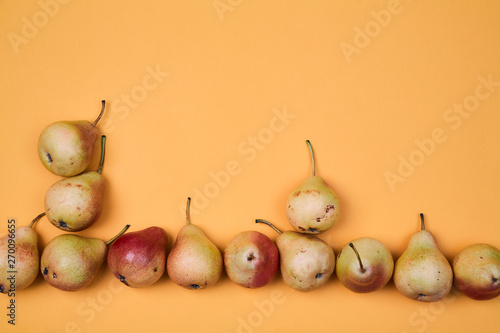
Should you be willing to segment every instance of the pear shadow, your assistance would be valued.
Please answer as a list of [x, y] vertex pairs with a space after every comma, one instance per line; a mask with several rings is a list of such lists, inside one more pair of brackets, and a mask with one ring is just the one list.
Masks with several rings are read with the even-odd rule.
[[31, 289], [36, 290], [41, 290], [39, 289], [44, 288], [45, 285], [49, 286], [48, 284], [43, 277], [44, 276], [40, 273], [40, 269], [39, 268], [37, 276], [35, 279], [29, 286], [19, 292], [23, 292], [25, 290], [29, 290]]
[[113, 205], [113, 200], [109, 200], [114, 196], [110, 192], [114, 191], [111, 183], [105, 175], [103, 175], [104, 183], [104, 189], [101, 214], [100, 215], [98, 219], [94, 223], [94, 224], [85, 229], [85, 230], [104, 222], [110, 220], [109, 218], [110, 212], [117, 208]]
[[99, 269], [98, 272], [94, 278], [89, 285], [90, 286], [94, 285], [98, 285], [108, 278], [108, 273], [111, 277], [115, 278], [107, 265], [107, 253], [103, 263]]

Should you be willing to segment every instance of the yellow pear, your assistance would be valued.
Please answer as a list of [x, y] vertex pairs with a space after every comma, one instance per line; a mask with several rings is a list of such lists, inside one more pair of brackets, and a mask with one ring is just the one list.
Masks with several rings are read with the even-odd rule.
[[306, 142], [309, 148], [312, 162], [312, 175], [304, 180], [305, 181], [289, 195], [286, 205], [286, 215], [292, 227], [298, 232], [312, 234], [319, 234], [329, 229], [337, 222], [339, 214], [339, 201], [335, 192], [325, 184], [324, 180], [320, 177], [315, 175], [315, 167], [314, 156], [311, 144], [308, 139]]
[[279, 235], [276, 240], [280, 258], [280, 269], [283, 280], [287, 285], [293, 289], [304, 292], [315, 290], [326, 284], [328, 280], [334, 271], [336, 259], [333, 249], [325, 242], [321, 239], [313, 235], [305, 234], [292, 231], [281, 231], [271, 223], [265, 220], [257, 219], [255, 223], [263, 223], [274, 229]]
[[427, 302], [432, 302], [441, 300], [449, 293], [453, 282], [453, 275], [452, 268], [448, 260], [440, 251], [433, 236], [429, 231], [425, 229], [423, 214], [420, 214], [421, 220], [421, 230], [413, 234], [410, 239], [407, 248], [395, 263], [393, 279], [396, 287], [402, 294], [409, 298], [420, 301]]
[[64, 291], [75, 291], [83, 289], [90, 284], [97, 275], [106, 258], [108, 246], [128, 229], [130, 225], [126, 225], [119, 233], [107, 242], [94, 238], [84, 237], [72, 234], [62, 234], [55, 237], [47, 244], [42, 253], [40, 261], [40, 267], [43, 277], [51, 286]]
[[84, 171], [88, 166], [92, 159], [94, 144], [98, 134], [96, 126], [103, 114], [105, 106], [105, 102], [103, 99], [101, 112], [97, 118], [93, 123], [84, 120], [78, 121], [59, 121], [51, 124], [46, 127], [39, 136], [38, 145], [38, 152], [39, 158], [46, 169], [54, 174], [65, 177], [74, 176]]
[[500, 250], [492, 245], [484, 243], [475, 243], [463, 248], [455, 257], [452, 262], [452, 267], [454, 274], [454, 286], [465, 295], [476, 300], [489, 300], [500, 296]]
[[100, 165], [98, 170], [86, 172], [79, 175], [62, 179], [53, 184], [46, 193], [45, 200], [45, 212], [48, 219], [53, 225], [62, 230], [74, 232], [83, 230], [94, 224], [99, 218], [102, 212], [105, 183], [102, 171], [104, 156], [105, 137], [103, 134], [102, 139], [102, 149]]
[[190, 223], [190, 216], [189, 212], [190, 198], [188, 198], [186, 213], [186, 225], [182, 227], [178, 234], [172, 249], [169, 254], [167, 260], [167, 274], [173, 282], [187, 289], [201, 289], [209, 287], [215, 284], [218, 280], [222, 272], [223, 266], [223, 259], [220, 251], [213, 242], [208, 239], [202, 230], [198, 227]]
[[39, 262], [38, 239], [37, 234], [33, 228], [34, 223], [44, 215], [40, 214], [31, 222], [29, 226], [24, 226], [17, 228], [13, 225], [8, 227], [12, 232], [0, 238], [0, 292], [6, 294], [24, 289], [33, 283], [37, 276], [39, 271]]

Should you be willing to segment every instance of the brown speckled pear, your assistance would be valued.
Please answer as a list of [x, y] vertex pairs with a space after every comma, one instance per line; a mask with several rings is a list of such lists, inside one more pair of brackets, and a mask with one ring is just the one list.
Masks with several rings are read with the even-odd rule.
[[[11, 291], [17, 292], [31, 285], [38, 275], [39, 269], [39, 262], [38, 239], [37, 234], [32, 228], [35, 222], [45, 214], [42, 213], [35, 218], [28, 227], [24, 226], [15, 229], [15, 253], [9, 253], [9, 241], [11, 233], [0, 238], [0, 292], [7, 294]], [[11, 279], [13, 274], [9, 271], [15, 271], [15, 277]], [[15, 287], [12, 291], [11, 287], [12, 283]]]
[[331, 228], [337, 222], [340, 210], [338, 197], [334, 191], [325, 184], [324, 180], [320, 177], [315, 175], [315, 162], [312, 147], [308, 139], [306, 142], [309, 148], [312, 162], [312, 175], [309, 177], [289, 195], [286, 205], [286, 215], [292, 227], [298, 232], [312, 234], [319, 234]]
[[186, 213], [187, 224], [181, 228], [172, 249], [169, 254], [167, 260], [167, 273], [171, 280], [182, 287], [189, 289], [201, 289], [209, 287], [215, 284], [218, 280], [222, 272], [223, 266], [223, 259], [220, 251], [213, 242], [209, 240], [200, 228], [190, 223], [190, 216], [189, 212], [190, 198], [188, 198]]
[[58, 181], [50, 187], [46, 193], [45, 200], [45, 212], [48, 219], [53, 225], [62, 230], [73, 232], [84, 230], [94, 224], [99, 218], [102, 212], [105, 183], [104, 177], [101, 175], [104, 159], [105, 149], [105, 141], [106, 137], [103, 134], [102, 139], [101, 159], [98, 171], [89, 171], [76, 176], [66, 178]]
[[287, 285], [293, 289], [304, 292], [315, 290], [326, 284], [326, 283], [334, 271], [336, 258], [333, 249], [325, 242], [321, 239], [313, 235], [304, 234], [293, 231], [287, 231], [283, 232], [266, 220], [257, 219], [255, 223], [262, 223], [266, 224], [275, 230], [279, 235], [276, 240], [276, 244], [278, 248], [280, 257], [280, 269], [283, 280]]
[[95, 121], [92, 123], [88, 121], [58, 121], [47, 126], [42, 132], [39, 137], [38, 144], [38, 155], [40, 160], [46, 169], [56, 175], [67, 177], [74, 176], [83, 172], [89, 165], [92, 159], [94, 146], [98, 133], [96, 126], [103, 114], [105, 106], [105, 102], [103, 99], [101, 112]]
[[450, 292], [453, 281], [453, 275], [452, 268], [448, 260], [439, 250], [433, 236], [429, 231], [425, 229], [423, 214], [420, 214], [421, 222], [421, 230], [414, 233], [410, 239], [407, 248], [397, 260], [395, 264], [393, 278], [395, 286], [402, 294], [411, 299], [426, 302], [433, 302], [441, 300]]
[[72, 234], [63, 234], [55, 237], [47, 244], [42, 253], [40, 261], [40, 269], [44, 278], [51, 286], [64, 291], [78, 291], [88, 286], [95, 277], [106, 258], [107, 250], [107, 246], [128, 229], [130, 225], [126, 225], [121, 232], [106, 243], [100, 239], [84, 237]]

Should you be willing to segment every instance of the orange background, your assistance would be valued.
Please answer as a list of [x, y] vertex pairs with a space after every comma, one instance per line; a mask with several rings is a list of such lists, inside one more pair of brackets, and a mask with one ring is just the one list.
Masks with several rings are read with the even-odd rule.
[[[57, 120], [95, 120], [103, 98], [109, 103], [98, 128], [108, 139], [104, 172], [107, 182], [103, 215], [94, 226], [78, 234], [107, 240], [129, 222], [131, 232], [155, 225], [165, 228], [170, 238], [169, 247], [185, 220], [183, 211], [188, 195], [193, 197], [191, 218], [221, 250], [238, 231], [257, 230], [275, 239], [277, 234], [266, 226], [253, 224], [256, 217], [268, 219], [283, 229], [290, 229], [283, 210], [288, 195], [311, 171], [306, 139], [312, 140], [318, 172], [337, 193], [341, 202], [341, 215], [337, 225], [320, 236], [337, 251], [346, 243], [360, 236], [371, 236], [385, 243], [397, 259], [419, 225], [418, 214], [422, 212], [443, 253], [450, 259], [469, 243], [484, 242], [500, 247], [499, 175], [500, 67], [500, 6], [498, 2], [447, 1], [429, 2], [404, 0], [336, 2], [330, 1], [246, 1], [240, 0], [111, 2], [54, 0], [22, 1], [7, 0], [0, 3], [1, 125], [1, 234], [7, 233], [7, 220], [15, 217], [18, 226], [25, 225], [42, 210], [45, 191], [60, 178], [43, 169], [36, 152], [37, 137], [45, 126]], [[17, 293], [16, 331], [60, 332], [135, 331], [278, 332], [422, 332], [467, 331], [498, 332], [498, 299], [479, 303], [453, 291], [444, 301], [428, 304], [405, 299], [390, 282], [384, 289], [370, 294], [356, 294], [343, 287], [335, 276], [322, 288], [306, 294], [292, 290], [277, 276], [270, 285], [251, 291], [235, 285], [224, 275], [210, 290], [186, 291], [165, 277], [149, 288], [133, 289], [120, 285], [105, 265], [90, 287], [75, 293], [62, 292], [46, 284], [40, 275], [31, 287]], [[62, 233], [44, 218], [36, 225], [41, 249], [53, 237]], [[8, 296], [0, 302], [0, 331], [14, 331], [7, 321]]]

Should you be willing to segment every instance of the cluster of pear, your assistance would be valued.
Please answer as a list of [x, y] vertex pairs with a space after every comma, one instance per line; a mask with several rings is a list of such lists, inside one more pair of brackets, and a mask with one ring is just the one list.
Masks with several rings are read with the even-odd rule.
[[[425, 227], [423, 214], [420, 214], [421, 229], [411, 236], [407, 248], [395, 262], [387, 246], [372, 237], [357, 238], [348, 243], [335, 255], [333, 248], [316, 235], [331, 229], [338, 220], [340, 209], [338, 196], [316, 173], [312, 144], [307, 140], [312, 163], [312, 174], [289, 195], [286, 205], [286, 216], [293, 229], [283, 232], [270, 222], [262, 219], [254, 221], [272, 227], [279, 235], [274, 243], [268, 236], [254, 230], [241, 232], [233, 237], [222, 252], [205, 234], [201, 229], [190, 222], [190, 197], [186, 207], [186, 224], [181, 228], [171, 249], [167, 250], [168, 236], [163, 228], [155, 226], [128, 233], [129, 224], [108, 241], [65, 233], [52, 238], [39, 256], [37, 235], [33, 228], [34, 223], [44, 216], [56, 227], [67, 232], [77, 232], [88, 228], [99, 219], [103, 206], [104, 180], [102, 173], [105, 151], [105, 135], [101, 137], [101, 158], [98, 170], [85, 172], [90, 164], [98, 132], [96, 126], [104, 111], [106, 101], [102, 101], [102, 109], [97, 119], [92, 123], [85, 121], [60, 121], [47, 126], [39, 136], [38, 153], [42, 164], [52, 173], [64, 177], [49, 188], [45, 198], [45, 211], [37, 216], [28, 227], [17, 228], [15, 235], [15, 289], [20, 290], [29, 286], [40, 272], [51, 286], [66, 291], [76, 291], [90, 285], [105, 261], [113, 275], [127, 286], [137, 288], [151, 286], [165, 274], [177, 285], [190, 289], [201, 289], [214, 285], [224, 270], [231, 281], [246, 288], [260, 288], [270, 283], [279, 271], [285, 283], [293, 289], [305, 292], [315, 290], [326, 284], [334, 272], [342, 284], [351, 291], [362, 293], [373, 292], [384, 287], [392, 278], [397, 289], [408, 298], [427, 302], [441, 300], [450, 292], [452, 285], [471, 298], [481, 300], [491, 299], [500, 295], [500, 250], [488, 244], [475, 244], [468, 246], [458, 253], [451, 264], [439, 250], [433, 236]], [[13, 288], [6, 272], [12, 269], [7, 252], [10, 234], [0, 238], [0, 292], [6, 293]]]

